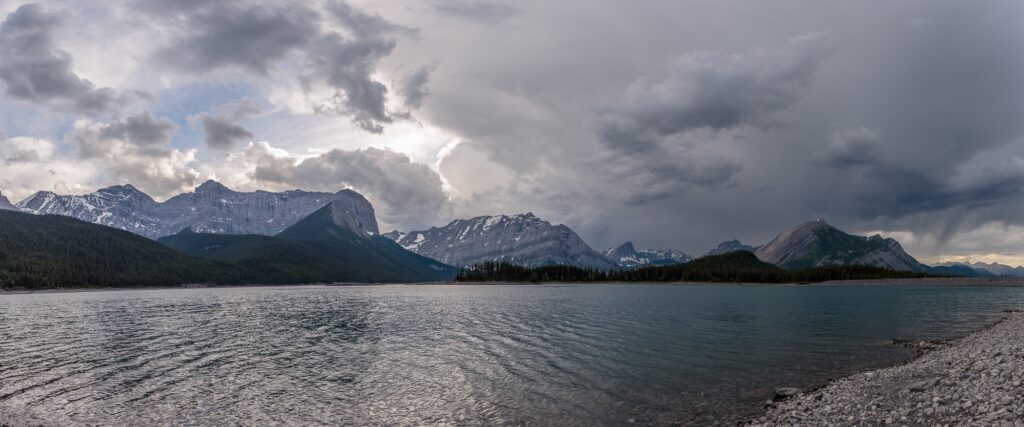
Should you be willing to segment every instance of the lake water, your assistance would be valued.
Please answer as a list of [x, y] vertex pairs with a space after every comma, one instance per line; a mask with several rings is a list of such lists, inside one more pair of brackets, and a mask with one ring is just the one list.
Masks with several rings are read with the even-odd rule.
[[1024, 306], [1023, 288], [835, 287], [655, 285], [484, 286], [389, 286], [192, 289], [0, 295], [0, 424], [205, 425], [342, 425], [515, 424], [572, 425], [713, 423], [750, 416], [780, 386], [808, 387], [855, 371], [890, 364], [909, 356], [909, 350], [890, 346], [891, 338], [935, 339], [967, 334], [998, 318], [1002, 310]]

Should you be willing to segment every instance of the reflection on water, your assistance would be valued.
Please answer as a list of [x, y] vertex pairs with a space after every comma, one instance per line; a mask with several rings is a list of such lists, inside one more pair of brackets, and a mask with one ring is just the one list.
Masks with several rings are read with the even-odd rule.
[[887, 364], [907, 356], [907, 350], [889, 347], [890, 338], [938, 338], [967, 333], [996, 318], [1001, 310], [1022, 305], [1024, 288], [784, 287], [595, 285], [569, 286], [396, 286], [205, 289], [0, 295], [0, 420], [10, 424], [366, 425], [481, 424], [624, 424], [711, 423], [754, 413], [776, 386], [808, 386], [861, 369]]

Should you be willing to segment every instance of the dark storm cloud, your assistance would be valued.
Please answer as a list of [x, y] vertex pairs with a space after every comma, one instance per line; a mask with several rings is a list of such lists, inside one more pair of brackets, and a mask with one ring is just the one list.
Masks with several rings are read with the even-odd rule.
[[869, 164], [878, 160], [880, 156], [879, 144], [879, 138], [877, 134], [866, 128], [858, 128], [836, 133], [831, 136], [830, 142], [826, 149], [814, 156], [813, 160], [823, 164], [839, 168]]
[[304, 63], [306, 71], [302, 78], [308, 92], [313, 82], [324, 82], [335, 91], [331, 98], [317, 103], [315, 106], [318, 112], [336, 112], [350, 115], [354, 123], [366, 131], [373, 133], [382, 133], [384, 125], [395, 121], [386, 106], [387, 87], [372, 76], [380, 59], [390, 54], [396, 45], [395, 40], [372, 38], [360, 39], [348, 39], [336, 32], [321, 37], [308, 48]]
[[354, 8], [344, 1], [337, 0], [327, 2], [327, 9], [333, 17], [359, 37], [363, 38], [370, 37], [378, 37], [398, 34], [413, 37], [417, 37], [419, 32], [416, 28], [411, 28], [399, 25], [389, 21], [378, 15], [368, 14]]
[[[237, 67], [266, 76], [289, 54], [296, 52], [301, 55], [301, 66], [298, 77], [316, 112], [330, 112], [350, 116], [356, 125], [370, 133], [382, 133], [386, 125], [405, 115], [391, 113], [387, 107], [387, 87], [375, 78], [378, 62], [392, 53], [397, 43], [393, 36], [416, 37], [418, 30], [393, 23], [380, 16], [363, 12], [342, 1], [336, 0], [324, 3], [330, 19], [343, 27], [345, 34], [327, 29], [319, 12], [302, 2], [273, 6], [240, 1], [230, 1], [201, 4], [182, 3], [160, 4], [147, 3], [145, 8], [159, 19], [173, 18], [166, 24], [176, 27], [183, 23], [181, 34], [173, 44], [160, 52], [159, 58], [167, 65], [185, 72], [206, 72], [224, 67]], [[320, 86], [325, 86], [330, 95], [321, 98]]]
[[60, 110], [93, 116], [105, 113], [115, 108], [121, 100], [118, 94], [110, 88], [98, 88], [89, 81], [75, 74], [71, 55], [56, 47], [55, 34], [63, 20], [61, 15], [46, 12], [40, 4], [24, 4], [7, 16], [0, 26], [0, 81], [4, 85], [7, 95], [15, 99], [30, 101]]
[[313, 102], [317, 112], [333, 112], [349, 115], [357, 126], [371, 133], [382, 134], [385, 125], [408, 116], [391, 112], [387, 108], [387, 87], [373, 77], [380, 60], [391, 54], [397, 44], [394, 35], [417, 36], [418, 30], [395, 24], [379, 16], [364, 13], [353, 8], [344, 1], [333, 1], [328, 3], [328, 10], [350, 32], [350, 38], [335, 32], [329, 32], [322, 35], [306, 49], [304, 61], [305, 70], [301, 78], [307, 93], [312, 92], [314, 83], [322, 82], [335, 92], [330, 98]]
[[250, 140], [254, 137], [253, 133], [244, 127], [234, 122], [231, 118], [220, 116], [214, 116], [207, 114], [202, 114], [194, 117], [199, 123], [204, 133], [204, 141], [208, 147], [220, 150], [230, 150], [238, 143]]
[[820, 62], [829, 52], [828, 37], [820, 33], [792, 39], [786, 48], [775, 51], [743, 55], [706, 51], [692, 53], [684, 56], [674, 63], [669, 75], [664, 80], [654, 81], [645, 78], [635, 81], [624, 94], [624, 103], [602, 110], [598, 132], [602, 141], [614, 149], [623, 151], [646, 150], [666, 138], [695, 129], [723, 130], [743, 125], [763, 125], [769, 123], [773, 115], [792, 107], [806, 91]]
[[187, 120], [192, 127], [202, 129], [204, 134], [204, 142], [208, 147], [219, 150], [230, 150], [238, 143], [251, 141], [255, 134], [237, 122], [249, 119], [261, 112], [260, 108], [250, 99], [246, 98], [215, 107], [212, 113], [204, 113], [188, 116]]
[[433, 4], [434, 9], [442, 13], [459, 18], [477, 20], [488, 23], [496, 23], [504, 20], [516, 15], [520, 11], [518, 8], [504, 4], [485, 1], [442, 0]]
[[171, 120], [164, 118], [157, 118], [147, 111], [126, 117], [120, 120], [89, 127], [87, 131], [75, 132], [72, 137], [78, 144], [82, 156], [88, 158], [110, 155], [112, 142], [120, 142], [133, 149], [136, 153], [144, 155], [162, 156], [178, 128]]
[[404, 75], [398, 83], [398, 93], [403, 99], [406, 106], [413, 109], [420, 108], [424, 99], [430, 94], [428, 87], [431, 73], [433, 72], [435, 67], [431, 66], [422, 66]]
[[916, 215], [941, 212], [954, 208], [973, 209], [1009, 203], [1019, 203], [1024, 195], [1024, 158], [1016, 156], [984, 156], [968, 160], [951, 175], [934, 176], [909, 168], [882, 155], [879, 148], [883, 140], [865, 127], [834, 134], [828, 148], [814, 157], [814, 161], [822, 166], [833, 168], [843, 173], [843, 188], [841, 194], [852, 195], [851, 212], [865, 220], [873, 220], [878, 218], [899, 219]]
[[182, 36], [158, 55], [164, 64], [184, 71], [197, 72], [208, 71], [227, 66], [235, 66], [266, 76], [274, 64], [295, 49], [303, 46], [317, 34], [318, 14], [300, 5], [290, 5], [286, 7], [276, 7], [230, 1], [194, 5], [187, 3], [174, 3], [157, 7], [157, 11], [168, 13], [163, 9], [174, 8], [183, 21], [184, 29]]

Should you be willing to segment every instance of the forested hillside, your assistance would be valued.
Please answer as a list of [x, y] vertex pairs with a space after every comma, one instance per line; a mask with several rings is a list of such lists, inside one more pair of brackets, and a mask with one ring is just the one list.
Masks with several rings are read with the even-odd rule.
[[377, 235], [359, 234], [333, 220], [332, 211], [336, 206], [332, 203], [305, 218], [276, 236], [232, 235], [217, 235], [187, 231], [160, 239], [161, 243], [190, 255], [235, 263], [265, 274], [277, 281], [300, 279], [307, 282], [414, 282], [451, 280], [457, 273], [457, 269], [408, 251], [389, 239]]
[[63, 216], [36, 215], [0, 210], [0, 287], [33, 289], [44, 288], [131, 287], [176, 286], [189, 283], [237, 284], [258, 282], [260, 277], [256, 272], [239, 266], [187, 256], [146, 238], [124, 231]]

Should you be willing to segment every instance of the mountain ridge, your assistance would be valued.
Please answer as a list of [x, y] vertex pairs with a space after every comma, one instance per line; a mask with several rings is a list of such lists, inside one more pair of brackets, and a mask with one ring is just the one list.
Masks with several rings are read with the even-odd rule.
[[[376, 233], [377, 226], [369, 202], [359, 195], [358, 199], [340, 198], [326, 205], [274, 236], [197, 233], [188, 229], [174, 235], [161, 238], [159, 242], [190, 255], [211, 259], [238, 263], [276, 278], [300, 277], [307, 281], [328, 282], [417, 282], [450, 280], [458, 270], [434, 260], [407, 251], [392, 241]], [[353, 220], [353, 213], [366, 214], [368, 208], [370, 215], [360, 221]]]
[[149, 239], [123, 230], [56, 215], [33, 215], [28, 213], [0, 210], [0, 287], [29, 289], [52, 288], [133, 287], [176, 286], [191, 283], [237, 284], [259, 283], [261, 278], [257, 272], [235, 265], [196, 258], [175, 251]]
[[136, 233], [152, 239], [174, 234], [186, 228], [199, 232], [209, 232], [225, 234], [251, 234], [274, 235], [333, 200], [339, 198], [356, 199], [357, 192], [346, 190], [333, 193], [292, 190], [281, 192], [256, 191], [242, 192], [232, 190], [218, 182], [209, 179], [190, 193], [181, 193], [159, 203], [130, 184], [106, 187], [85, 195], [60, 195], [47, 191], [38, 191], [14, 206], [22, 211], [37, 214], [51, 214], [67, 216]]
[[636, 249], [632, 242], [628, 241], [618, 246], [606, 249], [603, 254], [608, 260], [623, 268], [633, 268], [650, 265], [668, 265], [689, 262], [695, 258], [681, 251], [670, 249]]
[[427, 230], [404, 233], [388, 232], [387, 237], [398, 237], [396, 242], [406, 249], [449, 265], [465, 267], [484, 261], [505, 261], [528, 266], [562, 264], [601, 269], [610, 269], [617, 266], [586, 244], [578, 234], [565, 225], [553, 225], [529, 212], [524, 214], [510, 215], [487, 215], [464, 219], [457, 219], [442, 227], [432, 227]]
[[905, 252], [896, 240], [875, 235], [869, 237], [850, 235], [819, 219], [800, 224], [783, 232], [754, 252], [760, 260], [788, 269], [798, 269], [832, 265], [866, 265], [898, 271], [927, 271], [927, 267]]

